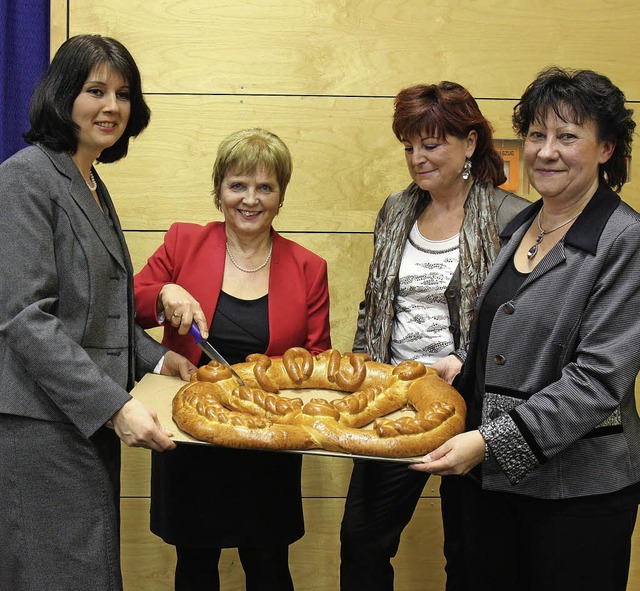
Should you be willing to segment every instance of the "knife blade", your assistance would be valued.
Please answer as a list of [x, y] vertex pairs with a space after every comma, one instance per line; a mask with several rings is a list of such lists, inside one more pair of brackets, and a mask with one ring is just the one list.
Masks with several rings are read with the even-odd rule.
[[216, 361], [225, 366], [228, 367], [235, 379], [243, 386], [247, 385], [244, 381], [227, 361], [207, 340], [203, 338], [198, 327], [194, 322], [191, 326], [189, 331], [196, 343], [209, 358]]

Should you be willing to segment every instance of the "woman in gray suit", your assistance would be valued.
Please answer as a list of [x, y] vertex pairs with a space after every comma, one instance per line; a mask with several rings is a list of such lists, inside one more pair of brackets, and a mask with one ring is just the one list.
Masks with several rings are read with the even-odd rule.
[[542, 198], [517, 216], [501, 235], [504, 243], [478, 299], [469, 351], [458, 386], [469, 404], [468, 432], [455, 437], [427, 457], [416, 469], [439, 474], [477, 473], [483, 487], [469, 485], [463, 511], [467, 523], [463, 535], [471, 562], [469, 588], [474, 590], [625, 591], [627, 583], [631, 543], [640, 495], [640, 424], [634, 394], [634, 383], [640, 367], [640, 215], [621, 200], [617, 193], [627, 180], [627, 166], [635, 124], [622, 92], [606, 77], [588, 70], [568, 71], [554, 67], [540, 74], [526, 90], [514, 111], [514, 127], [525, 142], [525, 162], [529, 178]]
[[94, 161], [113, 162], [127, 155], [128, 141], [147, 126], [151, 114], [143, 99], [139, 72], [131, 55], [119, 42], [106, 37], [83, 35], [63, 43], [31, 99], [31, 127], [25, 138], [31, 145], [0, 165], [0, 250], [4, 260], [0, 277], [0, 543], [0, 588], [8, 590], [120, 590], [118, 503], [119, 494], [120, 438], [129, 445], [148, 447], [160, 451], [175, 447], [155, 416], [127, 393], [137, 378], [153, 369], [188, 379], [194, 365], [150, 339], [134, 322], [132, 268], [124, 237], [109, 194], [93, 166]]

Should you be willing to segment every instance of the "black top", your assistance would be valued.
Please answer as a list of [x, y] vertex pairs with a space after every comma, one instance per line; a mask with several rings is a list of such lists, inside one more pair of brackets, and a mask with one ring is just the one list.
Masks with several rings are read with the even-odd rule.
[[[243, 300], [230, 295], [223, 291], [220, 294], [213, 320], [211, 326], [208, 340], [218, 351], [222, 352], [227, 361], [232, 364], [243, 362], [249, 353], [263, 353], [267, 350], [269, 343], [268, 308], [268, 294], [255, 300]], [[209, 362], [209, 358], [203, 353], [199, 365], [204, 365]]]
[[[513, 298], [528, 276], [528, 273], [522, 273], [516, 269], [514, 260], [512, 256], [486, 295], [481, 308], [478, 313], [478, 327], [477, 350], [475, 373], [475, 400], [482, 400], [484, 393], [485, 373], [488, 345], [493, 320], [499, 309]], [[479, 426], [479, 421], [474, 426]]]

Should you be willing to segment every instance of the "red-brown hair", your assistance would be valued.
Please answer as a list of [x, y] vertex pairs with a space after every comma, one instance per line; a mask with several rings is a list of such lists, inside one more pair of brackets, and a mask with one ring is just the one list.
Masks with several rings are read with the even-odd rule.
[[477, 133], [476, 149], [471, 157], [472, 172], [476, 180], [481, 183], [491, 182], [495, 187], [506, 181], [503, 161], [493, 144], [493, 134], [491, 125], [481, 112], [475, 100], [465, 88], [456, 83], [444, 81], [436, 85], [417, 85], [401, 90], [395, 98], [392, 129], [400, 141], [410, 138], [425, 136], [443, 138], [448, 135], [465, 140], [472, 129]]

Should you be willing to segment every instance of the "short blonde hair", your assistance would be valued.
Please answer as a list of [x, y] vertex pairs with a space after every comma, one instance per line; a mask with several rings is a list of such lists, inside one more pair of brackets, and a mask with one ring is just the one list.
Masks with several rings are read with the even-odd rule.
[[266, 130], [259, 128], [239, 130], [225, 138], [219, 145], [212, 175], [214, 201], [217, 208], [221, 211], [220, 191], [224, 177], [230, 171], [239, 174], [250, 174], [261, 168], [276, 175], [282, 200], [292, 174], [292, 159], [288, 148], [278, 136]]

